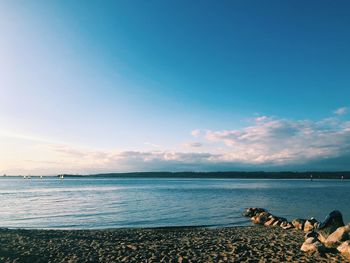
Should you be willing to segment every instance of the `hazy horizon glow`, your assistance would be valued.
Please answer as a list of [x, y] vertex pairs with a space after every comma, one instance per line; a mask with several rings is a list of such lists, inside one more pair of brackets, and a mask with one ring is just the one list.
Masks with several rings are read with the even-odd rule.
[[97, 1], [31, 1], [13, 0], [0, 3], [0, 151], [0, 173], [13, 174], [38, 174], [155, 171], [283, 170], [350, 170], [350, 120], [349, 116], [350, 80], [350, 22], [348, 1], [313, 1], [303, 2], [287, 1], [247, 2], [243, 1], [203, 2], [199, 4], [184, 1], [170, 2], [158, 1], [133, 3], [121, 1], [106, 1], [102, 4]]

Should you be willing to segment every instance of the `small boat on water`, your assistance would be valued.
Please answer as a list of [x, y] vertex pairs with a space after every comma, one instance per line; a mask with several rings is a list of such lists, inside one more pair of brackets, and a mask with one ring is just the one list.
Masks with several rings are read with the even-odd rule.
[[63, 174], [61, 175], [60, 176], [61, 181], [63, 178], [64, 180], [64, 175]]
[[41, 174], [40, 179], [43, 179], [43, 176]]

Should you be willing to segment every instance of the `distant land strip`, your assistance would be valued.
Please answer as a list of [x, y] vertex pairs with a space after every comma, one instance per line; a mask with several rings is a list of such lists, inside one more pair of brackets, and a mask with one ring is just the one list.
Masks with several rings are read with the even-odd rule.
[[120, 173], [105, 173], [85, 175], [69, 174], [64, 174], [64, 177], [87, 177], [110, 178], [224, 178], [251, 179], [350, 179], [350, 171], [334, 172], [312, 172], [314, 171], [306, 172], [242, 172], [238, 172], [231, 171], [227, 172], [142, 172]]

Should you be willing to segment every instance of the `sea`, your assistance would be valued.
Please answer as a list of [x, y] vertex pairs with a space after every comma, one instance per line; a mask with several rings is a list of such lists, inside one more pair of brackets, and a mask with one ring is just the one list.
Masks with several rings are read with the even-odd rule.
[[53, 229], [97, 229], [122, 228], [177, 227], [188, 226], [219, 227], [242, 226], [251, 225], [250, 220], [240, 215], [246, 207], [260, 207], [265, 208], [273, 214], [289, 219], [314, 217], [322, 222], [329, 212], [338, 210], [342, 212], [345, 223], [350, 222], [350, 180], [326, 180], [270, 179], [214, 179], [142, 178], [70, 178], [60, 179], [56, 177], [33, 177], [29, 179], [8, 176], [0, 178], [0, 228]]

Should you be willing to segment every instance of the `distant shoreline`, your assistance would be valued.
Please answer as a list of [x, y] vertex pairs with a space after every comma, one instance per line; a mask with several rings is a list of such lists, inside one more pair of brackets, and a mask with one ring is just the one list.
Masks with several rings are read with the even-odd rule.
[[[44, 177], [59, 177], [63, 175], [66, 178], [163, 178], [192, 179], [203, 179], [207, 178], [218, 179], [306, 179], [310, 180], [311, 179], [315, 180], [320, 179], [350, 179], [350, 171], [328, 172], [311, 171], [303, 172], [264, 172], [260, 171], [252, 172], [247, 172], [230, 171], [226, 172], [139, 172], [117, 173], [82, 174], [70, 174], [48, 175], [41, 175]], [[35, 175], [6, 175], [0, 176], [0, 178], [23, 177], [23, 176], [35, 178], [42, 176], [33, 174]]]
[[311, 174], [313, 179], [350, 179], [350, 172], [133, 172], [131, 173], [104, 173], [98, 174], [84, 175], [64, 174], [64, 177], [77, 178], [87, 177], [90, 178], [185, 178], [199, 178], [197, 179], [206, 178], [229, 179], [311, 179]]

